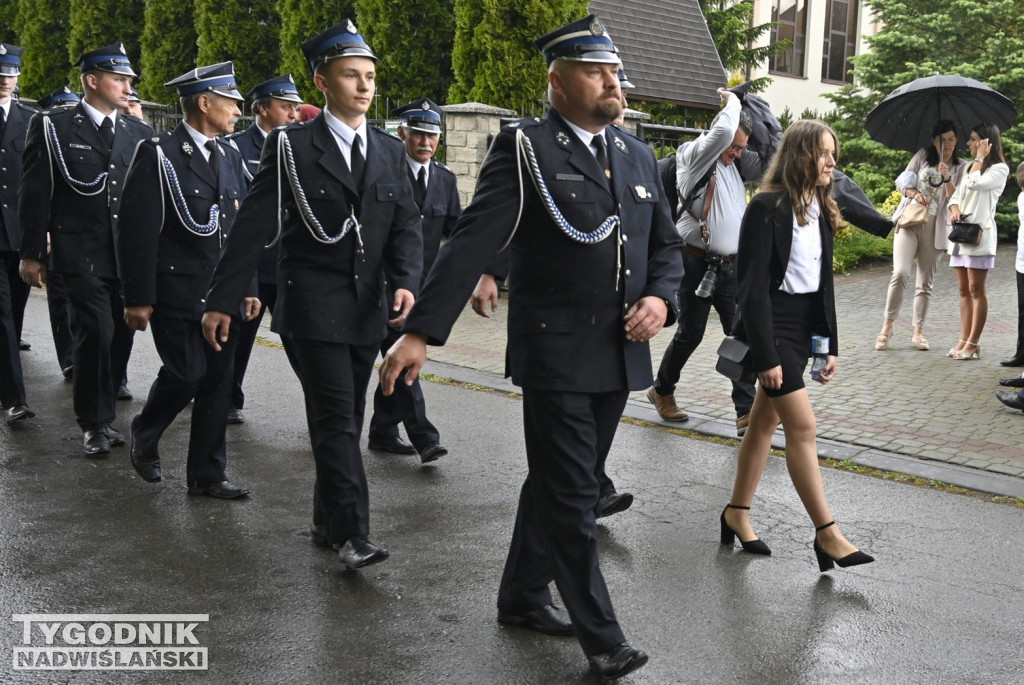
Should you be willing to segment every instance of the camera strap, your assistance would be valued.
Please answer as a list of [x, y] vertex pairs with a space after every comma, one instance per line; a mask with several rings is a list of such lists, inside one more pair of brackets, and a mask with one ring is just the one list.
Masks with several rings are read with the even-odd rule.
[[701, 215], [699, 216], [693, 211], [692, 204], [687, 206], [686, 211], [699, 223], [701, 230], [701, 236], [706, 251], [709, 251], [710, 243], [710, 233], [707, 221], [710, 211], [717, 180], [717, 159], [707, 183]]

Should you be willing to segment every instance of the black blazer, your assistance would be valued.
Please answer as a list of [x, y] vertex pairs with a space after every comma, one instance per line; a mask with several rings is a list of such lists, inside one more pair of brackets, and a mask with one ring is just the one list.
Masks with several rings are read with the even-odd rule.
[[[683, 273], [681, 243], [661, 191], [654, 155], [642, 141], [615, 127], [606, 128], [608, 157], [614, 179], [610, 187], [593, 155], [553, 108], [544, 119], [526, 119], [500, 130], [482, 168], [475, 195], [437, 259], [404, 330], [424, 334], [432, 344], [443, 344], [485, 266], [505, 241], [516, 222], [520, 200], [516, 143], [517, 128], [531, 139], [542, 175], [558, 208], [573, 227], [588, 233], [608, 217], [617, 213], [622, 217], [622, 244], [614, 234], [600, 243], [588, 245], [571, 240], [555, 225], [528, 175], [523, 176], [525, 191], [522, 215], [509, 250], [510, 282], [507, 369], [515, 384], [534, 389], [579, 392], [602, 392], [646, 388], [652, 384], [649, 344], [626, 341], [622, 316], [637, 300], [650, 295], [669, 301], [668, 326], [676, 320], [678, 287]], [[621, 248], [621, 270], [617, 265]]]
[[[313, 120], [273, 130], [266, 142], [261, 165], [218, 265], [206, 304], [206, 311], [236, 312], [250, 274], [255, 269], [265, 245], [276, 239], [279, 214], [282, 219], [278, 266], [278, 297], [271, 328], [276, 332], [321, 341], [375, 346], [384, 338], [388, 316], [385, 294], [385, 276], [392, 290], [403, 288], [415, 294], [419, 289], [423, 254], [419, 212], [413, 199], [403, 144], [397, 137], [367, 126], [366, 155], [362, 188], [357, 188], [322, 114]], [[361, 226], [361, 251], [355, 231], [333, 244], [320, 243], [305, 225], [286, 173], [278, 186], [278, 149], [280, 135], [289, 137], [298, 177], [312, 211], [329, 235], [336, 235], [354, 207]]]
[[[255, 123], [242, 131], [226, 137], [235, 143], [241, 154], [250, 178], [248, 185], [250, 185], [258, 170], [266, 137]], [[277, 265], [279, 250], [277, 244], [263, 250], [257, 268], [257, 274], [259, 283], [276, 284], [277, 280]]]
[[[226, 236], [230, 231], [245, 190], [241, 155], [231, 146], [219, 140], [218, 179], [183, 124], [173, 130], [139, 144], [126, 181], [118, 243], [119, 263], [126, 306], [154, 306], [163, 315], [199, 321], [202, 315], [205, 297]], [[221, 210], [219, 227], [208, 235], [201, 236], [187, 229], [181, 219], [173, 196], [158, 170], [158, 147], [173, 165], [189, 215], [200, 225], [208, 222], [212, 205], [217, 204]], [[255, 296], [252, 266], [245, 295]], [[235, 310], [242, 305], [239, 297]]]
[[17, 213], [19, 188], [23, 169], [22, 159], [26, 144], [26, 138], [29, 121], [36, 111], [11, 99], [9, 112], [0, 142], [0, 251], [18, 251], [21, 243], [21, 233]]
[[[778, 290], [784, 279], [789, 260], [793, 235], [793, 209], [789, 196], [772, 193], [759, 193], [752, 199], [745, 212], [741, 225], [736, 268], [738, 284], [738, 320], [733, 334], [750, 345], [755, 370], [759, 372], [771, 369], [780, 364], [774, 341], [771, 293]], [[830, 337], [829, 355], [838, 355], [838, 334], [836, 324], [833, 271], [833, 229], [823, 211], [819, 219], [822, 247], [820, 289], [822, 305], [816, 313], [813, 331]]]
[[[117, 278], [117, 266], [114, 247], [121, 211], [125, 178], [137, 143], [153, 135], [153, 129], [135, 117], [117, 115], [113, 148], [108, 154], [97, 129], [80, 102], [75, 107], [54, 109], [36, 114], [30, 121], [24, 160], [24, 170], [19, 195], [19, 217], [23, 234], [21, 257], [47, 261], [47, 232], [51, 241], [50, 263], [54, 271]], [[108, 175], [104, 182], [83, 192], [97, 192], [91, 195], [83, 195], [72, 187], [65, 178], [56, 155], [51, 158], [44, 135], [43, 118], [48, 117], [55, 127], [61, 154], [72, 179], [90, 183], [105, 171]]]
[[[436, 258], [442, 239], [450, 237], [462, 212], [461, 205], [458, 194], [456, 176], [448, 167], [431, 159], [427, 191], [421, 212], [423, 244], [423, 274], [421, 284], [425, 281], [428, 273]], [[410, 175], [410, 183], [416, 183], [407, 164]]]

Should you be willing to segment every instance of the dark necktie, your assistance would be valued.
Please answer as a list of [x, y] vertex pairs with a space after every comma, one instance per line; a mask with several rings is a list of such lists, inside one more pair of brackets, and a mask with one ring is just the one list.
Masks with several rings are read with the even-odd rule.
[[111, 120], [109, 117], [105, 117], [102, 122], [101, 126], [99, 128], [99, 133], [102, 140], [108, 151], [109, 152], [112, 148], [114, 137], [113, 125]]
[[596, 158], [599, 165], [603, 171], [606, 179], [610, 179], [611, 175], [609, 163], [605, 146], [605, 141], [603, 135], [598, 134], [593, 137], [592, 143], [596, 150]]
[[209, 157], [208, 162], [215, 178], [219, 180], [219, 163], [218, 156], [219, 152], [216, 143], [212, 138], [205, 143], [205, 147], [209, 150]]
[[362, 184], [365, 162], [363, 154], [360, 148], [361, 137], [357, 133], [353, 140], [350, 157], [350, 169], [357, 188], [360, 188]]
[[6, 110], [0, 107], [0, 139], [2, 139], [6, 124]]
[[415, 200], [418, 207], [422, 208], [424, 204], [427, 188], [426, 174], [425, 167], [421, 166], [418, 172], [417, 177]]

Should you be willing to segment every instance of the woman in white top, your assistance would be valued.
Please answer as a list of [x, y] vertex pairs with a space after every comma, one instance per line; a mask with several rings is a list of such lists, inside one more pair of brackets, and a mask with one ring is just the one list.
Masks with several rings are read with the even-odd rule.
[[987, 319], [988, 307], [986, 288], [987, 271], [994, 267], [997, 242], [997, 230], [995, 220], [996, 205], [1005, 187], [1009, 169], [1004, 159], [998, 126], [990, 123], [984, 123], [973, 127], [967, 146], [975, 158], [949, 202], [951, 221], [963, 220], [979, 224], [983, 230], [978, 246], [949, 242], [950, 265], [955, 269], [959, 289], [961, 338], [947, 355], [957, 360], [980, 359], [980, 337]]
[[[932, 145], [923, 148], [916, 153], [895, 183], [907, 199], [892, 218], [897, 224], [893, 241], [893, 270], [887, 292], [883, 325], [874, 345], [876, 350], [889, 349], [895, 321], [899, 315], [914, 259], [918, 258], [913, 311], [913, 334], [911, 342], [917, 350], [929, 350], [929, 344], [923, 334], [923, 326], [928, 310], [934, 277], [940, 260], [946, 249], [949, 230], [947, 203], [962, 178], [966, 165], [955, 153], [957, 138], [954, 122], [940, 119], [934, 126], [932, 132]], [[927, 207], [927, 218], [922, 224], [901, 228], [898, 223], [901, 213], [914, 202]]]

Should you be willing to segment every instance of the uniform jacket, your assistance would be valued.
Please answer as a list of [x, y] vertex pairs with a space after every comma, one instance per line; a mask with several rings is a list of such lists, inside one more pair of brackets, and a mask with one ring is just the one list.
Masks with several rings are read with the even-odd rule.
[[[275, 332], [313, 340], [362, 345], [376, 345], [385, 337], [386, 318], [385, 277], [392, 291], [401, 288], [418, 293], [423, 255], [419, 212], [414, 202], [401, 140], [373, 127], [367, 127], [366, 155], [362, 188], [357, 189], [336, 142], [321, 113], [316, 119], [273, 130], [265, 144], [263, 162], [238, 217], [237, 227], [228, 240], [206, 303], [206, 310], [230, 313], [237, 310], [249, 274], [255, 268], [264, 247], [277, 237], [279, 211], [282, 221], [278, 267], [278, 296], [272, 324]], [[312, 212], [328, 236], [335, 236], [354, 209], [362, 228], [331, 244], [318, 241], [304, 222], [286, 174], [278, 181], [279, 137], [288, 136], [299, 181]]]
[[29, 121], [36, 111], [12, 99], [9, 108], [9, 113], [0, 143], [0, 251], [18, 251], [21, 240], [21, 232], [17, 215], [18, 193], [22, 172], [22, 159], [25, 148]]
[[[457, 189], [457, 179], [454, 173], [446, 166], [431, 159], [426, 195], [421, 212], [423, 245], [423, 272], [422, 281], [424, 281], [437, 256], [442, 239], [450, 237], [462, 211]], [[407, 163], [411, 184], [415, 182]]]
[[[219, 141], [219, 179], [215, 179], [210, 166], [183, 125], [179, 124], [174, 130], [146, 140], [139, 144], [126, 181], [118, 248], [126, 306], [154, 306], [161, 314], [194, 320], [201, 319], [206, 294], [226, 236], [230, 230], [246, 189], [241, 156], [232, 146]], [[187, 229], [180, 218], [174, 198], [158, 169], [158, 147], [173, 165], [188, 212], [197, 224], [207, 224], [214, 203], [221, 209], [219, 227], [209, 235], [200, 236]], [[253, 267], [249, 273], [244, 295], [253, 296]], [[243, 298], [239, 297], [232, 311], [238, 310]]]
[[[34, 116], [30, 122], [24, 160], [24, 170], [19, 195], [19, 217], [23, 234], [21, 257], [47, 261], [46, 233], [50, 234], [52, 254], [50, 264], [54, 271], [117, 278], [117, 268], [114, 247], [127, 171], [137, 142], [154, 134], [152, 128], [135, 117], [117, 115], [113, 147], [108, 155], [97, 128], [79, 103], [76, 107], [47, 110]], [[108, 173], [104, 181], [82, 191], [93, 195], [83, 195], [66, 180], [57, 153], [51, 156], [44, 135], [44, 117], [48, 117], [55, 127], [61, 155], [71, 178], [90, 184], [102, 173]]]
[[[554, 223], [524, 169], [523, 213], [508, 251], [510, 276], [507, 369], [515, 384], [539, 390], [598, 392], [648, 388], [652, 382], [649, 344], [626, 341], [623, 316], [632, 305], [645, 296], [657, 296], [670, 302], [667, 325], [674, 323], [677, 312], [677, 290], [683, 274], [681, 243], [663, 195], [653, 153], [643, 142], [615, 127], [606, 128], [608, 158], [613, 178], [610, 187], [594, 157], [554, 109], [542, 119], [525, 119], [500, 131], [483, 166], [474, 198], [463, 214], [452, 237], [442, 249], [404, 330], [424, 334], [432, 344], [443, 344], [482, 271], [510, 234], [519, 212], [516, 129], [531, 139], [539, 167], [557, 207], [575, 229], [590, 233], [608, 217], [618, 213], [622, 220], [621, 246], [615, 233], [598, 244], [581, 244], [567, 237]], [[621, 268], [616, 266], [621, 248]]]
[[[737, 260], [738, 297], [739, 313], [734, 335], [749, 344], [755, 369], [758, 373], [780, 365], [774, 342], [771, 294], [779, 289], [784, 279], [792, 247], [793, 229], [793, 206], [788, 196], [765, 192], [757, 194], [749, 205], [742, 222]], [[820, 288], [822, 305], [815, 313], [812, 328], [816, 333], [830, 337], [829, 355], [838, 355], [838, 345], [832, 264], [833, 260], [833, 230], [823, 210], [819, 219], [822, 246]]]
[[[257, 124], [254, 124], [244, 130], [226, 137], [235, 143], [241, 154], [250, 178], [250, 183], [258, 171], [264, 142], [266, 138]], [[262, 251], [257, 269], [258, 279], [260, 283], [276, 284], [277, 259], [279, 251], [276, 244]]]

